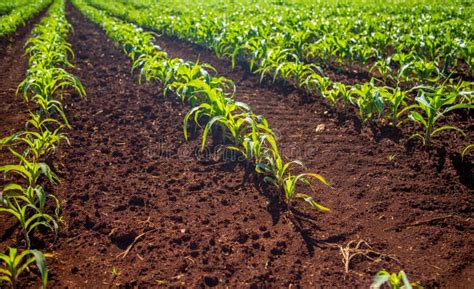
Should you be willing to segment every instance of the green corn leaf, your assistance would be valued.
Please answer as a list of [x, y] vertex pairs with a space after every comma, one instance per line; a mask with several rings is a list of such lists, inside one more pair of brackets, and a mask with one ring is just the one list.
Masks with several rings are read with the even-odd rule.
[[385, 271], [381, 271], [376, 274], [372, 283], [370, 287], [372, 289], [379, 289], [384, 283], [388, 282], [390, 275], [389, 273]]
[[42, 278], [42, 288], [45, 289], [46, 289], [47, 285], [48, 277], [48, 269], [46, 259], [43, 253], [38, 250], [31, 250], [31, 252], [35, 257], [35, 259], [37, 267], [41, 274]]
[[297, 196], [295, 197], [300, 198], [302, 199], [318, 210], [323, 211], [321, 212], [326, 212], [330, 211], [330, 209], [314, 201], [314, 199], [310, 196], [305, 194], [299, 193], [295, 195]]
[[446, 125], [444, 126], [443, 126], [434, 130], [431, 135], [432, 136], [439, 133], [443, 131], [450, 130], [454, 130], [460, 133], [464, 136], [466, 136], [466, 134], [459, 128], [454, 126]]

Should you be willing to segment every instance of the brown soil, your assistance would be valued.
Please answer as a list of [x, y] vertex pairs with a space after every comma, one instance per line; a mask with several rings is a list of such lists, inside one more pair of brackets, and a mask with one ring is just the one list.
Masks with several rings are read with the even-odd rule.
[[0, 38], [0, 80], [0, 96], [3, 105], [0, 108], [0, 114], [3, 116], [0, 119], [0, 135], [5, 136], [15, 132], [24, 124], [26, 119], [27, 109], [21, 94], [17, 98], [15, 97], [17, 86], [24, 78], [28, 65], [28, 57], [25, 53], [24, 47], [27, 40], [30, 36], [30, 32], [33, 26], [39, 22], [41, 18], [46, 12], [46, 10], [30, 20], [27, 25], [19, 28], [15, 34], [4, 38]]
[[[68, 6], [68, 17], [76, 32], [69, 37], [76, 55], [75, 74], [81, 79], [88, 93], [87, 100], [73, 94], [65, 101], [74, 129], [70, 131], [71, 146], [62, 148], [54, 163], [61, 173], [62, 185], [54, 190], [63, 202], [64, 222], [59, 240], [52, 248], [44, 248], [56, 254], [50, 265], [50, 288], [151, 288], [159, 286], [252, 288], [271, 287], [356, 287], [367, 288], [373, 275], [380, 269], [405, 270], [412, 281], [420, 281], [426, 288], [473, 286], [473, 209], [472, 156], [462, 162], [456, 152], [467, 141], [453, 134], [437, 139], [438, 145], [430, 151], [406, 142], [403, 132], [358, 123], [352, 112], [339, 114], [318, 101], [301, 105], [302, 94], [288, 87], [259, 85], [257, 79], [240, 68], [232, 72], [229, 63], [182, 42], [161, 38], [158, 43], [171, 55], [212, 64], [221, 74], [235, 80], [238, 91], [237, 98], [250, 104], [255, 111], [267, 117], [271, 125], [280, 135], [281, 148], [286, 156], [303, 160], [310, 170], [324, 175], [332, 185], [331, 189], [319, 189], [312, 195], [332, 210], [328, 213], [312, 212], [303, 205], [298, 206], [298, 215], [308, 216], [296, 226], [289, 214], [281, 211], [266, 197], [269, 191], [240, 164], [225, 162], [217, 152], [206, 156], [194, 153], [201, 142], [199, 138], [184, 142], [181, 123], [186, 108], [164, 98], [158, 86], [139, 85], [137, 77], [130, 75], [130, 60], [95, 25], [87, 21], [74, 9]], [[345, 246], [349, 241], [364, 239], [373, 249], [397, 259], [384, 258], [377, 263], [361, 256], [352, 259], [349, 273], [345, 273], [338, 245]], [[455, 123], [466, 129], [472, 129], [470, 116], [455, 116], [466, 120]], [[138, 240], [126, 256], [122, 255], [134, 241]], [[113, 278], [112, 267], [118, 268], [119, 276]], [[314, 131], [319, 124], [325, 127], [319, 132]]]

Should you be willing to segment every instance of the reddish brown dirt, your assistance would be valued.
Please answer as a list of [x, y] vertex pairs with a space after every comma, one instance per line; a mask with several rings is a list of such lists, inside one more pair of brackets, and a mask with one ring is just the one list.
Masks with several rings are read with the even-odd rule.
[[[199, 139], [184, 142], [181, 129], [182, 116], [186, 109], [164, 98], [157, 86], [138, 85], [137, 77], [130, 76], [130, 61], [100, 30], [69, 7], [67, 12], [76, 32], [69, 38], [77, 57], [75, 72], [88, 91], [87, 100], [73, 95], [65, 102], [74, 128], [70, 133], [72, 145], [61, 150], [54, 162], [61, 172], [62, 184], [55, 192], [63, 200], [64, 222], [61, 237], [51, 250], [56, 256], [51, 262], [50, 288], [150, 288], [159, 286], [252, 288], [269, 287], [356, 287], [367, 288], [374, 273], [383, 268], [393, 270], [404, 269], [413, 281], [420, 281], [426, 288], [472, 286], [473, 282], [472, 157], [462, 163], [454, 150], [467, 142], [454, 135], [438, 140], [446, 149], [421, 150], [418, 146], [408, 145], [400, 133], [359, 124], [351, 114], [340, 116], [319, 102], [299, 106], [300, 94], [289, 88], [258, 86], [258, 80], [241, 69], [232, 71], [228, 62], [219, 60], [204, 51], [199, 51], [184, 43], [162, 38], [158, 43], [171, 55], [195, 61], [199, 54], [200, 61], [214, 65], [220, 73], [234, 80], [238, 89], [237, 99], [247, 101], [256, 112], [265, 115], [280, 135], [281, 148], [286, 156], [303, 160], [310, 170], [325, 175], [333, 187], [311, 194], [333, 210], [325, 214], [311, 212], [299, 205], [300, 211], [314, 218], [315, 222], [303, 222], [299, 231], [285, 213], [278, 215], [252, 176], [246, 176], [241, 165], [228, 163], [216, 158], [194, 157], [193, 152], [199, 144]], [[377, 251], [396, 257], [400, 264], [390, 258], [375, 262], [362, 257], [353, 258], [349, 273], [345, 274], [338, 245], [345, 246], [350, 240], [364, 239]], [[145, 233], [123, 259], [120, 255], [141, 233]], [[111, 277], [113, 266], [121, 273], [115, 278]], [[459, 125], [467, 129], [471, 118]], [[324, 129], [317, 133], [314, 128], [324, 124]], [[417, 224], [415, 223], [441, 217], [445, 218]], [[391, 162], [386, 158], [395, 155]]]

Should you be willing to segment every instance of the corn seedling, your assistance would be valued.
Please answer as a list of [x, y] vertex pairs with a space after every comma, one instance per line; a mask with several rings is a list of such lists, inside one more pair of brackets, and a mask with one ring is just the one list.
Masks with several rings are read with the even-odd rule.
[[52, 198], [56, 204], [55, 213], [58, 218], [60, 207], [59, 200], [55, 196], [51, 194], [46, 193], [42, 186], [31, 187], [31, 186], [26, 187], [13, 183], [9, 183], [4, 187], [0, 197], [1, 201], [7, 202], [11, 198], [18, 198], [16, 199], [22, 201], [26, 204], [30, 205], [36, 209], [41, 214], [45, 213], [45, 209], [47, 198]]
[[359, 110], [359, 115], [364, 122], [365, 122], [374, 117], [379, 117], [383, 114], [384, 110], [384, 100], [383, 95], [387, 95], [387, 90], [382, 87], [376, 87], [374, 84], [374, 78], [370, 83], [365, 83], [362, 85], [356, 85], [352, 87], [351, 91], [353, 96], [352, 101], [358, 106]]
[[38, 179], [43, 175], [53, 184], [57, 183], [59, 180], [55, 173], [53, 172], [47, 164], [41, 162], [37, 163], [28, 161], [24, 156], [9, 148], [9, 149], [13, 156], [17, 157], [19, 160], [19, 165], [10, 165], [0, 166], [0, 172], [4, 172], [4, 176], [11, 173], [16, 174], [20, 176], [26, 180], [31, 187], [38, 183]]
[[424, 130], [424, 134], [416, 133], [411, 136], [421, 139], [424, 145], [430, 146], [432, 137], [437, 134], [449, 130], [454, 130], [464, 135], [463, 131], [457, 127], [450, 125], [446, 125], [436, 128], [437, 122], [449, 112], [458, 109], [469, 109], [473, 107], [473, 104], [455, 103], [458, 96], [456, 93], [444, 92], [442, 88], [439, 89], [433, 92], [427, 92], [421, 87], [419, 91], [419, 96], [415, 98], [416, 104], [406, 107], [403, 111], [410, 111], [408, 118], [421, 126]]
[[[216, 116], [209, 120], [204, 129], [202, 139], [201, 150], [203, 150], [205, 146], [206, 140], [209, 133], [214, 124], [218, 124], [224, 129], [224, 133], [227, 133], [227, 137], [232, 143], [237, 144], [241, 144], [245, 136], [252, 127], [255, 126], [255, 118], [256, 116], [250, 113], [243, 113], [235, 115], [231, 114], [224, 116]], [[238, 102], [236, 105], [240, 105]]]
[[[55, 114], [58, 113], [66, 125], [69, 127], [69, 123], [65, 114], [63, 104], [59, 101], [53, 98], [58, 93], [61, 100], [63, 97], [63, 91], [67, 88], [73, 88], [82, 96], [86, 95], [83, 87], [79, 80], [73, 75], [61, 68], [57, 68], [53, 67], [48, 69], [37, 69], [39, 70], [29, 72], [26, 78], [18, 85], [17, 93], [21, 90], [26, 101], [33, 101], [40, 107], [42, 114], [49, 118]], [[33, 95], [30, 98], [29, 94]]]
[[303, 83], [306, 90], [312, 93], [316, 93], [317, 95], [321, 97], [325, 97], [332, 92], [327, 89], [332, 85], [332, 81], [329, 78], [322, 75], [322, 72], [318, 73], [319, 72], [313, 72], [307, 77], [305, 78]]
[[376, 274], [370, 288], [373, 289], [378, 289], [384, 284], [388, 284], [391, 289], [410, 289], [417, 288], [421, 289], [424, 288], [417, 283], [411, 283], [403, 270], [397, 273], [390, 273], [384, 270], [382, 270]]
[[188, 134], [187, 129], [190, 118], [193, 117], [195, 123], [198, 123], [199, 119], [203, 117], [206, 117], [210, 119], [206, 125], [203, 133], [201, 150], [203, 150], [207, 139], [208, 134], [213, 125], [218, 123], [229, 131], [230, 137], [234, 143], [241, 143], [239, 139], [245, 131], [247, 123], [253, 120], [248, 114], [249, 108], [246, 104], [234, 101], [230, 98], [225, 97], [221, 90], [211, 88], [210, 86], [202, 82], [203, 87], [202, 89], [207, 101], [203, 101], [200, 105], [192, 108], [184, 117], [183, 122], [184, 135], [187, 140]]
[[385, 104], [389, 112], [390, 118], [393, 126], [398, 126], [400, 118], [402, 114], [402, 109], [406, 104], [407, 94], [408, 92], [400, 89], [399, 87], [391, 89], [385, 90], [382, 91], [382, 96], [385, 100]]
[[[22, 228], [28, 248], [30, 248], [30, 235], [37, 227], [42, 226], [55, 233], [56, 238], [59, 230], [59, 227], [57, 221], [60, 207], [58, 199], [52, 195], [48, 195], [41, 186], [24, 188], [17, 184], [7, 184], [4, 188], [0, 196], [0, 204], [1, 202], [0, 212], [8, 213], [16, 218]], [[45, 212], [45, 206], [48, 197], [53, 199], [56, 204], [56, 216], [53, 217]]]
[[265, 156], [267, 151], [266, 148], [268, 143], [267, 138], [274, 138], [273, 132], [271, 130], [268, 126], [268, 123], [265, 118], [259, 116], [255, 122], [248, 122], [251, 126], [251, 130], [244, 138], [240, 146], [228, 146], [229, 149], [234, 150], [240, 152], [244, 156], [246, 160], [251, 161], [258, 163], [262, 161]]
[[260, 64], [260, 67], [255, 70], [255, 72], [260, 74], [260, 82], [262, 83], [266, 75], [270, 74], [273, 75], [273, 83], [280, 75], [280, 71], [285, 64], [288, 65], [290, 59], [298, 59], [296, 55], [292, 53], [291, 49], [273, 48], [275, 49], [270, 49], [267, 53], [266, 58], [264, 58]]
[[304, 169], [304, 164], [298, 160], [284, 163], [282, 158], [278, 150], [275, 139], [269, 134], [266, 139], [272, 148], [267, 152], [262, 160], [256, 164], [256, 171], [259, 173], [264, 174], [264, 180], [267, 182], [272, 184], [279, 189], [283, 189], [285, 202], [290, 208], [291, 202], [294, 198], [302, 199], [313, 207], [321, 211], [329, 211], [329, 209], [322, 205], [314, 201], [312, 197], [306, 194], [300, 193], [296, 193], [297, 184], [301, 183], [304, 185], [311, 186], [310, 178], [312, 178], [327, 186], [330, 186], [327, 182], [321, 175], [313, 173], [305, 173], [294, 175], [289, 171], [292, 166], [298, 166]]
[[4, 139], [0, 140], [0, 145], [5, 145], [13, 142], [17, 144], [25, 144], [27, 147], [24, 152], [23, 155], [28, 158], [28, 157], [34, 162], [38, 162], [40, 158], [50, 156], [55, 150], [57, 146], [61, 140], [65, 140], [69, 142], [68, 138], [60, 132], [61, 126], [52, 132], [48, 130], [43, 131], [42, 133], [38, 132], [30, 131], [20, 132], [13, 135]]
[[300, 161], [297, 160], [286, 163], [285, 164], [281, 156], [274, 136], [270, 135], [266, 138], [270, 147], [267, 151], [262, 161], [256, 164], [256, 171], [261, 174], [265, 175], [265, 181], [269, 183], [274, 184], [276, 187], [281, 188], [284, 182], [285, 176], [290, 167], [295, 166], [299, 166], [300, 168], [304, 168], [304, 164]]
[[54, 127], [60, 128], [62, 126], [61, 122], [55, 119], [51, 118], [44, 118], [40, 115], [35, 113], [29, 112], [30, 117], [26, 125], [28, 129], [29, 125], [33, 127], [41, 133], [43, 133], [48, 130], [50, 130]]
[[338, 99], [342, 99], [345, 109], [351, 102], [351, 93], [350, 86], [348, 86], [342, 83], [338, 82], [332, 84], [332, 89], [329, 90], [327, 94], [323, 95], [326, 99], [330, 100], [330, 101], [335, 104], [340, 100]]
[[419, 60], [413, 62], [413, 68], [412, 66], [413, 71], [416, 75], [415, 79], [419, 79], [425, 82], [427, 81], [429, 82], [436, 83], [442, 76], [442, 71], [438, 68], [438, 64], [432, 61]]
[[392, 76], [393, 70], [390, 65], [391, 65], [391, 57], [386, 57], [388, 58], [384, 58], [377, 60], [370, 70], [370, 72], [374, 72], [372, 71], [377, 70], [384, 80], [386, 80]]
[[390, 162], [391, 162], [395, 161], [397, 154], [390, 154], [387, 156], [387, 160]]
[[117, 267], [113, 266], [112, 269], [112, 271], [111, 271], [113, 279], [115, 279], [120, 273], [119, 269]]
[[330, 209], [318, 203], [309, 195], [301, 193], [296, 193], [296, 187], [299, 182], [304, 185], [311, 186], [311, 182], [308, 180], [311, 178], [315, 179], [321, 183], [329, 187], [329, 185], [326, 181], [321, 175], [313, 173], [305, 173], [297, 175], [292, 175], [290, 174], [285, 177], [283, 181], [283, 187], [285, 194], [285, 198], [287, 205], [290, 205], [290, 201], [295, 198], [302, 199], [314, 208], [321, 211], [326, 212]]
[[5, 283], [9, 284], [12, 289], [18, 288], [18, 280], [20, 276], [24, 272], [30, 270], [32, 264], [35, 263], [37, 268], [41, 275], [42, 284], [42, 288], [45, 289], [47, 285], [48, 277], [48, 270], [46, 260], [45, 255], [41, 252], [37, 250], [25, 250], [19, 253], [17, 249], [13, 248], [9, 248], [8, 254], [0, 253], [0, 261], [2, 261], [2, 267], [0, 267], [0, 284]]

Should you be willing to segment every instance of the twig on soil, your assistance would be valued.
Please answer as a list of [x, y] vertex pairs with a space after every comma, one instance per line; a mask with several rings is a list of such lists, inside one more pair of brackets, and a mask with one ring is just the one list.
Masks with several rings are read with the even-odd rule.
[[[345, 271], [348, 274], [350, 267], [350, 261], [356, 256], [361, 255], [367, 258], [372, 261], [376, 262], [380, 261], [384, 257], [392, 259], [399, 263], [400, 263], [396, 257], [392, 256], [373, 250], [371, 246], [364, 240], [360, 239], [354, 247], [350, 246], [356, 241], [354, 240], [348, 242], [345, 248], [339, 245], [337, 245], [343, 257], [342, 261], [344, 265]], [[376, 258], [370, 256], [371, 254], [377, 256]], [[367, 248], [361, 248], [362, 246]]]
[[147, 217], [149, 218], [143, 221], [138, 221], [139, 224], [148, 223], [148, 224], [152, 224], [151, 220], [151, 216], [149, 217]]
[[158, 230], [158, 228], [156, 228], [145, 232], [137, 236], [134, 240], [125, 251], [117, 255], [116, 258], [117, 258], [121, 256], [123, 260], [129, 253], [136, 243], [148, 233], [154, 232]]
[[108, 237], [112, 236], [115, 232], [117, 229], [118, 228], [113, 228], [108, 235]]
[[453, 214], [452, 214], [444, 216], [438, 217], [437, 217], [426, 220], [413, 222], [413, 223], [406, 224], [402, 224], [391, 227], [384, 230], [385, 231], [389, 231], [394, 230], [411, 227], [417, 226], [435, 221], [444, 219], [448, 218], [453, 217]]

